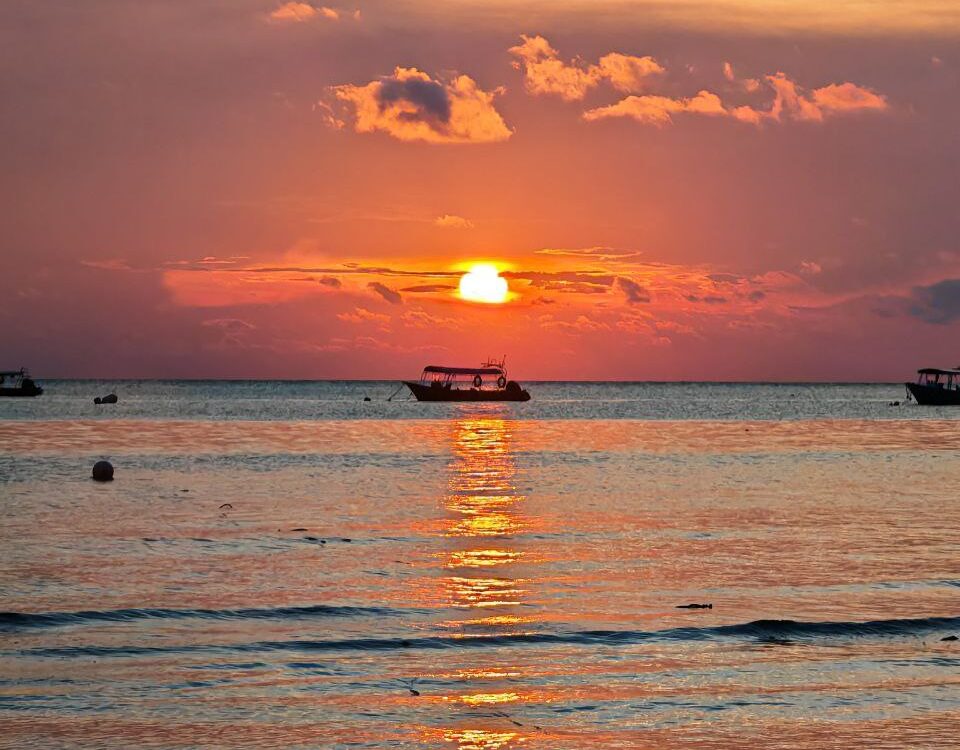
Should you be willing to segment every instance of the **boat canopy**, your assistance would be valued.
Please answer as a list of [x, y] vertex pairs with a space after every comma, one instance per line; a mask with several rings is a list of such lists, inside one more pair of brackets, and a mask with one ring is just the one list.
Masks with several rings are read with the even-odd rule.
[[924, 368], [917, 370], [918, 374], [925, 375], [951, 375], [953, 376], [960, 375], [960, 369], [951, 369], [929, 368]]
[[424, 373], [436, 373], [448, 375], [498, 375], [503, 374], [503, 369], [499, 367], [492, 367], [470, 368], [455, 367], [431, 366], [424, 367]]

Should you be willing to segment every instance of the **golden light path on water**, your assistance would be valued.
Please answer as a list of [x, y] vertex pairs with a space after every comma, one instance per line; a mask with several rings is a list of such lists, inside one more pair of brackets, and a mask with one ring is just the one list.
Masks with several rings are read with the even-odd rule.
[[[452, 459], [449, 466], [448, 492], [442, 502], [447, 515], [439, 532], [450, 546], [438, 556], [445, 575], [439, 578], [449, 607], [463, 611], [463, 616], [441, 622], [440, 627], [467, 637], [523, 633], [533, 619], [519, 612], [530, 592], [531, 581], [517, 572], [527, 554], [516, 546], [514, 536], [530, 526], [521, 509], [526, 498], [517, 492], [513, 481], [517, 470], [511, 451], [511, 434], [508, 421], [498, 417], [461, 419], [452, 424]], [[504, 681], [523, 673], [516, 665], [492, 662], [481, 669], [462, 669], [457, 672], [458, 682], [476, 686], [476, 690], [442, 695], [440, 700], [451, 705], [453, 727], [439, 731], [443, 741], [455, 744], [460, 750], [496, 750], [523, 740], [519, 731], [504, 731], [503, 723], [512, 723], [504, 707], [523, 701], [521, 692], [502, 688]], [[466, 709], [491, 708], [494, 712], [480, 723], [462, 711]], [[420, 727], [424, 739], [438, 737], [436, 727]]]

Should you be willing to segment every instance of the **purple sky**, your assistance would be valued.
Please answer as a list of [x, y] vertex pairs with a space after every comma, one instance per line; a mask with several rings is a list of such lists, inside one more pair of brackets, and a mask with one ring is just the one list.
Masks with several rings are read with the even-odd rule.
[[[28, 365], [38, 377], [392, 377], [415, 375], [425, 363], [473, 364], [489, 354], [506, 354], [517, 378], [903, 380], [918, 367], [959, 365], [960, 301], [960, 3], [661, 2], [360, 2], [347, 5], [214, 0], [187, 2], [7, 2], [0, 27], [3, 251], [0, 369]], [[455, 294], [460, 275], [474, 261], [493, 262], [510, 284], [511, 298], [501, 306], [470, 303]]]

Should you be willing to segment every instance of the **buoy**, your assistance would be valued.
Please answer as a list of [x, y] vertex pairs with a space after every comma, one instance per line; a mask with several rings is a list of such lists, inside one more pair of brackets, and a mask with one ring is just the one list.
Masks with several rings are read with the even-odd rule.
[[113, 481], [114, 468], [110, 462], [105, 460], [102, 460], [95, 463], [92, 470], [92, 477], [95, 481], [104, 482]]

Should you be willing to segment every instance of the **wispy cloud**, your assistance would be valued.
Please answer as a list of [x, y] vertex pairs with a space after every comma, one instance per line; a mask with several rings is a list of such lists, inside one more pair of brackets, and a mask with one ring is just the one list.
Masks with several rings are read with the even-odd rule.
[[402, 288], [398, 291], [405, 293], [437, 293], [449, 291], [457, 288], [456, 286], [443, 284], [428, 284], [424, 285], [416, 285]]
[[622, 250], [605, 247], [592, 247], [590, 248], [544, 248], [533, 251], [538, 255], [562, 256], [597, 260], [602, 261], [624, 261], [640, 257], [641, 252], [630, 250]]
[[629, 96], [614, 104], [590, 109], [583, 113], [583, 119], [590, 121], [622, 117], [630, 118], [643, 123], [661, 126], [671, 123], [675, 114], [687, 114], [729, 118], [756, 125], [766, 122], [802, 121], [821, 122], [829, 117], [860, 112], [877, 112], [889, 109], [886, 97], [868, 88], [849, 82], [829, 85], [811, 90], [805, 89], [781, 72], [764, 77], [775, 96], [767, 108], [758, 108], [748, 105], [735, 106], [725, 105], [720, 96], [707, 90], [700, 90], [696, 96], [689, 98], [677, 98], [655, 95]]
[[463, 324], [462, 320], [454, 318], [433, 315], [421, 309], [416, 309], [405, 312], [401, 315], [401, 319], [405, 325], [409, 327], [425, 329], [446, 328], [454, 328]]
[[362, 307], [357, 307], [356, 309], [337, 314], [337, 318], [342, 321], [355, 324], [374, 323], [382, 326], [390, 323], [390, 315], [372, 312]]
[[576, 335], [601, 331], [610, 331], [610, 326], [608, 323], [599, 321], [581, 314], [572, 320], [559, 319], [552, 315], [548, 314], [546, 315], [541, 315], [539, 319], [540, 327], [545, 329], [558, 331], [572, 335]]
[[436, 218], [433, 222], [435, 226], [446, 228], [461, 229], [473, 229], [475, 226], [471, 220], [457, 215], [445, 214]]

